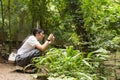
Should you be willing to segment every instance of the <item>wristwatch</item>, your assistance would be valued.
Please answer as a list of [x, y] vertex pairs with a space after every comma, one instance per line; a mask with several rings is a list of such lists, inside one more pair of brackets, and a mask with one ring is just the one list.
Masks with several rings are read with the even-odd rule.
[[48, 38], [47, 41], [50, 41]]

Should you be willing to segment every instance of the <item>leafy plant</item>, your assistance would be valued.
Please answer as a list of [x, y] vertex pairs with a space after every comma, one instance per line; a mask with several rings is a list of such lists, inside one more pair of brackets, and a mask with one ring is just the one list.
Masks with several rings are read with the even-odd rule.
[[[75, 49], [71, 46], [70, 46], [65, 49], [59, 49], [53, 48], [48, 51], [47, 52], [45, 56], [42, 56], [38, 58], [34, 58], [33, 62], [38, 70], [38, 72], [40, 72], [44, 65], [44, 68], [48, 71], [47, 74], [49, 77], [49, 79], [57, 78], [59, 77], [60, 79], [60, 76], [64, 75], [63, 78], [70, 77], [74, 79], [75, 77], [75, 80], [100, 80], [100, 75], [96, 72], [99, 71], [95, 68], [101, 68], [98, 66], [103, 65], [99, 63], [103, 62], [106, 57], [107, 56], [103, 56], [107, 54], [100, 54], [104, 52], [103, 49], [99, 50], [98, 51], [89, 53], [87, 58], [84, 58], [84, 53], [79, 51], [80, 50], [73, 50]], [[95, 54], [96, 53], [98, 54]]]

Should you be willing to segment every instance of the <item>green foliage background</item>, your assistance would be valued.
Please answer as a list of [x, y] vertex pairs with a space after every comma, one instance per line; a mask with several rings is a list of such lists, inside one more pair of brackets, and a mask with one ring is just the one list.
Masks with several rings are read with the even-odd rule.
[[[11, 31], [12, 29], [11, 34], [12, 40], [15, 40], [22, 41], [27, 35], [31, 33], [33, 28], [40, 27], [44, 29], [46, 34], [48, 35], [50, 33], [54, 33], [55, 37], [56, 37], [56, 41], [55, 45], [59, 46], [74, 45], [75, 48], [86, 52], [94, 50], [99, 48], [102, 47], [109, 50], [114, 51], [119, 50], [120, 48], [119, 46], [120, 42], [119, 40], [120, 36], [119, 37], [120, 31], [120, 4], [119, 0], [70, 0], [21, 0], [17, 1], [13, 0], [10, 0], [10, 15], [11, 21], [10, 19]], [[3, 10], [4, 16], [3, 14], [4, 20], [4, 24], [3, 29], [4, 27], [4, 32], [8, 34], [9, 36], [9, 31], [8, 24], [9, 26], [8, 11], [8, 1], [6, 0], [2, 0], [3, 4]], [[0, 26], [2, 32], [2, 15], [0, 18]], [[3, 13], [1, 12], [0, 12], [1, 15]], [[25, 35], [23, 37], [22, 33], [23, 34]]]

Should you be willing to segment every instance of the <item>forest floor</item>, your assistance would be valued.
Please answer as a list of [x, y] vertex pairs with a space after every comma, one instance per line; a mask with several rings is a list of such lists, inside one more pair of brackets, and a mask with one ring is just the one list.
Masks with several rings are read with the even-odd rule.
[[8, 63], [8, 62], [0, 58], [0, 80], [33, 80], [32, 76], [30, 75], [32, 74], [25, 73], [21, 73], [16, 71], [16, 66], [13, 65]]
[[[0, 57], [0, 80], [34, 80], [32, 76], [32, 74], [26, 73], [21, 73], [16, 71], [16, 66], [8, 63], [8, 61], [3, 59]], [[105, 65], [106, 71], [105, 69], [106, 73], [110, 76], [107, 76], [107, 80], [120, 80], [120, 54], [119, 53], [117, 54], [111, 54], [108, 60], [106, 60], [104, 64], [105, 64]]]

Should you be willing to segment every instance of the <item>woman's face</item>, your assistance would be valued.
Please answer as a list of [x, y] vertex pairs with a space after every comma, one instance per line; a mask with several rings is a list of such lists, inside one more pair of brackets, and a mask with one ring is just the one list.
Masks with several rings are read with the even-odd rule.
[[37, 33], [36, 36], [37, 40], [43, 40], [44, 36], [44, 31], [40, 32], [42, 33]]

